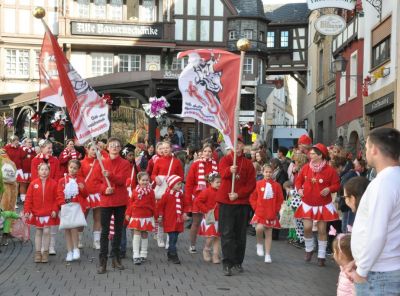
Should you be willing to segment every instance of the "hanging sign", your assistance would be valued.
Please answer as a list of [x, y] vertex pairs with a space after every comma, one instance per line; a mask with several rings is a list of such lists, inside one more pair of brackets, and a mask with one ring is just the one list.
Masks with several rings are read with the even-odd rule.
[[346, 28], [346, 21], [340, 16], [332, 14], [327, 14], [329, 15], [323, 15], [316, 20], [314, 25], [316, 30], [323, 35], [332, 36], [338, 35], [340, 33]]
[[324, 8], [341, 8], [349, 10], [353, 10], [355, 8], [356, 0], [307, 0], [309, 10], [314, 10]]

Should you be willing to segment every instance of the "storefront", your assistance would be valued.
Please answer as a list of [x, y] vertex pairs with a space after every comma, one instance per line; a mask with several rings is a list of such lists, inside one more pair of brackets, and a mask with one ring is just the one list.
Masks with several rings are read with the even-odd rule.
[[365, 113], [367, 117], [367, 121], [369, 122], [369, 129], [371, 130], [378, 127], [394, 127], [394, 92], [391, 92], [366, 105], [365, 106]]

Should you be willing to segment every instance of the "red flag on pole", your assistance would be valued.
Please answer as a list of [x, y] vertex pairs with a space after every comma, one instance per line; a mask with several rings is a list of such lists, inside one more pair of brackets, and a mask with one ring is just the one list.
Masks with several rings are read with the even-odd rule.
[[73, 125], [78, 142], [82, 144], [94, 137], [96, 137], [108, 131], [110, 126], [108, 115], [108, 106], [104, 101], [73, 68], [64, 55], [56, 39], [47, 26], [45, 25], [46, 30], [43, 41], [39, 62], [40, 84], [39, 100], [53, 104], [59, 107], [66, 107]]
[[179, 53], [178, 58], [189, 56], [189, 63], [182, 72], [179, 78], [179, 88], [182, 95], [182, 117], [190, 117], [216, 128], [221, 132], [228, 147], [233, 147], [234, 139], [235, 119], [235, 110], [237, 102], [238, 83], [240, 72], [240, 56], [223, 50], [207, 49], [201, 49], [197, 50], [191, 50]]

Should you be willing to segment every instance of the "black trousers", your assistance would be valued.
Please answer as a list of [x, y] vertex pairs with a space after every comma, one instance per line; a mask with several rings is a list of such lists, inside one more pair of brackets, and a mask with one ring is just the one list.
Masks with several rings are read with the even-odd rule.
[[246, 246], [246, 234], [248, 218], [250, 209], [248, 205], [236, 205], [220, 204], [219, 215], [219, 231], [221, 234], [221, 245], [222, 249], [223, 265], [230, 267], [240, 264], [241, 265], [244, 259]]
[[107, 258], [108, 254], [109, 238], [111, 216], [114, 215], [114, 236], [112, 242], [112, 252], [116, 257], [120, 257], [120, 246], [121, 242], [122, 230], [125, 214], [126, 206], [121, 206], [119, 207], [105, 207], [101, 208], [101, 228], [102, 226], [100, 241], [100, 251], [99, 258]]

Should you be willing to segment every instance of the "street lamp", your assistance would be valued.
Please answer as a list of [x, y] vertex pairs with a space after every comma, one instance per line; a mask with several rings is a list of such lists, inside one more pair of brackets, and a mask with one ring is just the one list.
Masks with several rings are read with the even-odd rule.
[[335, 59], [332, 63], [332, 72], [334, 73], [341, 72], [339, 73], [347, 71], [346, 70], [348, 61], [341, 55], [339, 57]]

